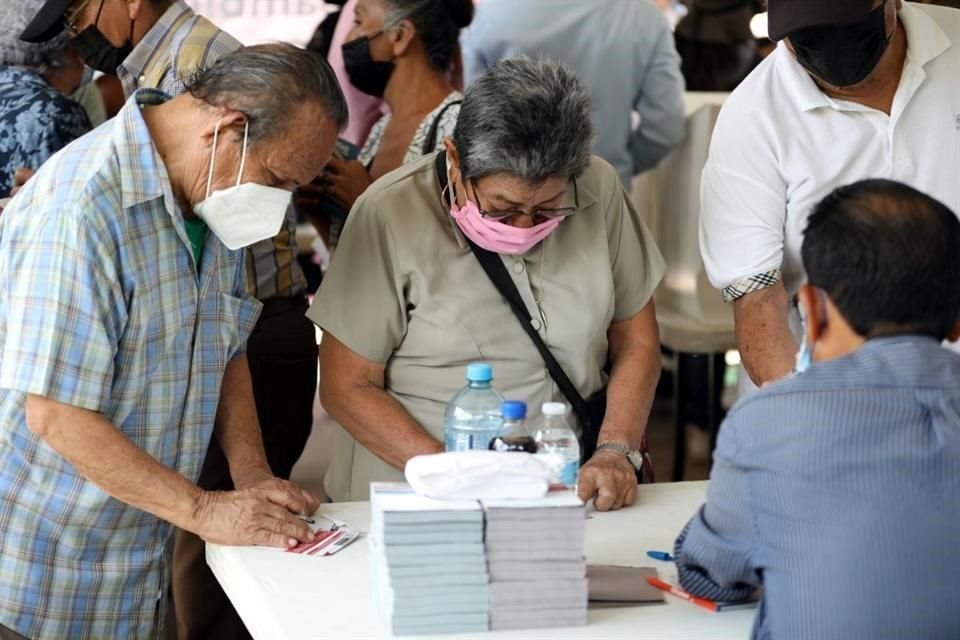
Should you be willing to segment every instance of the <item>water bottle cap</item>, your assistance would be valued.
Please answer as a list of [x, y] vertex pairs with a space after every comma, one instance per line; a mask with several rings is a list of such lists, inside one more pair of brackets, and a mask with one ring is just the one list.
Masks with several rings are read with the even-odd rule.
[[527, 410], [526, 403], [521, 401], [506, 401], [502, 403], [501, 412], [502, 417], [507, 420], [522, 420], [526, 418]]
[[470, 382], [491, 382], [493, 379], [493, 372], [492, 368], [489, 364], [481, 363], [473, 363], [468, 366], [467, 369], [466, 379]]
[[544, 403], [542, 406], [542, 414], [549, 416], [565, 416], [567, 412], [567, 406], [563, 403]]

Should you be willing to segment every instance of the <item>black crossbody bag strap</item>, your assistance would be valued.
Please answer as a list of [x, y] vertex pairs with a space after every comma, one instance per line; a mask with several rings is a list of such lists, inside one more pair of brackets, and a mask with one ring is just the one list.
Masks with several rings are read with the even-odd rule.
[[457, 100], [449, 103], [443, 107], [434, 119], [422, 146], [422, 155], [426, 156], [434, 152], [436, 147], [439, 128], [442, 119], [449, 109], [454, 106], [462, 104], [462, 100]]
[[[551, 376], [564, 396], [571, 405], [584, 430], [599, 429], [600, 425], [592, 425], [590, 412], [587, 403], [565, 372], [537, 331], [532, 324], [532, 318], [515, 284], [498, 254], [486, 250], [478, 246], [468, 238], [464, 236], [473, 253], [491, 281], [506, 301], [525, 332], [538, 350]], [[448, 186], [446, 153], [438, 153], [435, 164], [442, 194]]]

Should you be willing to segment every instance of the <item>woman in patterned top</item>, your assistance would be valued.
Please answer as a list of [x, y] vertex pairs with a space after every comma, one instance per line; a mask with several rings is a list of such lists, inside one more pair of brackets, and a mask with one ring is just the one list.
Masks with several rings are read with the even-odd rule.
[[304, 212], [314, 209], [319, 199], [327, 195], [348, 210], [374, 180], [397, 168], [442, 148], [444, 139], [453, 133], [462, 96], [451, 83], [451, 71], [457, 62], [459, 31], [469, 25], [473, 16], [473, 0], [358, 0], [353, 28], [343, 46], [344, 61], [352, 84], [361, 91], [384, 99], [391, 111], [374, 125], [357, 161], [332, 159], [323, 176], [312, 185], [301, 187], [296, 195], [297, 206]]
[[83, 78], [84, 65], [69, 46], [66, 33], [43, 44], [30, 44], [20, 40], [19, 35], [42, 3], [33, 0], [9, 0], [0, 4], [0, 198], [8, 197], [13, 186], [14, 173], [21, 168], [36, 169], [61, 148], [90, 130], [90, 124], [82, 106], [66, 97], [78, 88]]

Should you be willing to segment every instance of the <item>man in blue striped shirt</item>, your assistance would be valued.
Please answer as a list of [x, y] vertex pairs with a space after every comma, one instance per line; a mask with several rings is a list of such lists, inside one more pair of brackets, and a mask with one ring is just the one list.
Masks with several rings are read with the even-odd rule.
[[873, 180], [837, 189], [815, 208], [805, 232], [801, 256], [810, 281], [799, 291], [799, 305], [806, 319], [805, 341], [797, 360], [798, 373], [749, 397], [732, 409], [720, 433], [707, 501], [679, 536], [675, 549], [681, 585], [695, 595], [716, 600], [741, 600], [763, 585], [762, 601], [754, 629], [754, 638], [854, 639], [913, 638], [954, 640], [960, 637], [960, 554], [956, 542], [960, 517], [960, 356], [940, 347], [941, 340], [960, 337], [960, 222], [946, 206], [902, 184]]

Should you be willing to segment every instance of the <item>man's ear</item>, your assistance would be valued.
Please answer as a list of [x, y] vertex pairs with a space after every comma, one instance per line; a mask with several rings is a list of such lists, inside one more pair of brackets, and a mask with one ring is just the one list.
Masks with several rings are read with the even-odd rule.
[[960, 338], [960, 321], [959, 319], [950, 332], [947, 336], [947, 341], [952, 342], [957, 342]]
[[801, 286], [797, 294], [800, 311], [805, 320], [804, 330], [808, 344], [815, 344], [820, 338], [825, 327], [823, 320], [827, 312], [823, 300], [817, 293], [816, 288], [808, 283]]
[[223, 107], [210, 107], [210, 116], [200, 136], [206, 141], [208, 145], [212, 145], [215, 132], [219, 131], [219, 136], [223, 137], [227, 132], [232, 131], [242, 140], [247, 120], [247, 115], [242, 112]]

